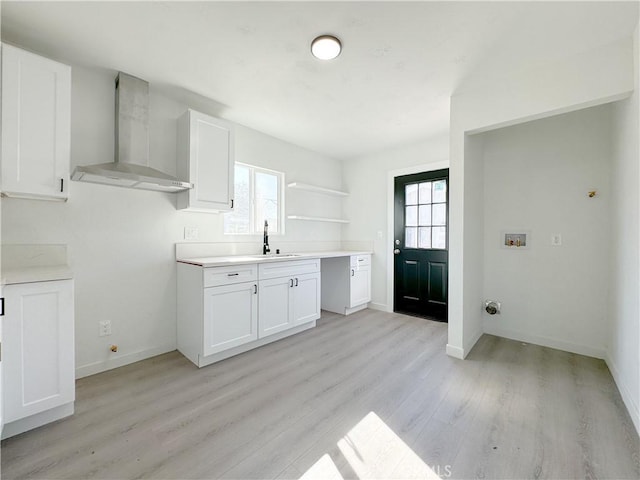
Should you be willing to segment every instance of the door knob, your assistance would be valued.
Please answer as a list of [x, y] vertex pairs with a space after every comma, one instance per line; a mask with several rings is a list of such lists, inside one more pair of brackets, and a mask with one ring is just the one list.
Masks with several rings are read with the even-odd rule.
[[397, 255], [401, 253], [400, 249], [395, 249], [394, 248], [393, 252], [396, 256]]

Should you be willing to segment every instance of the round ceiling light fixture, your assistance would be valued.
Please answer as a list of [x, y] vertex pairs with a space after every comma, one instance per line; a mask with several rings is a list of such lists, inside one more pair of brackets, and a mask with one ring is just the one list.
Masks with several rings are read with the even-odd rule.
[[335, 58], [340, 54], [342, 46], [340, 41], [337, 37], [330, 35], [321, 35], [314, 39], [311, 44], [311, 53], [317, 58], [323, 60], [330, 60]]

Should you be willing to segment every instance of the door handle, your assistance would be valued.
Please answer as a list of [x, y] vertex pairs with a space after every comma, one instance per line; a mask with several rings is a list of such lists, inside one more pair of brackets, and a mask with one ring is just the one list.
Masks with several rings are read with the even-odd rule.
[[294, 284], [294, 280], [292, 279], [290, 279], [290, 288], [293, 288]]
[[299, 283], [299, 282], [298, 278], [295, 278], [295, 286], [297, 287]]
[[393, 252], [396, 256], [397, 255], [401, 253], [400, 249], [395, 249], [394, 248]]
[[257, 294], [258, 293], [258, 289], [257, 284], [254, 284], [254, 294]]
[[354, 269], [351, 269], [351, 275], [352, 277], [355, 276], [355, 272]]

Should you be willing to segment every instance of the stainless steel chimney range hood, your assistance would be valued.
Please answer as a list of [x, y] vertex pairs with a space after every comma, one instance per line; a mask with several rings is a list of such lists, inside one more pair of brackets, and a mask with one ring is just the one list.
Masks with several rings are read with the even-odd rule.
[[72, 180], [138, 189], [167, 192], [177, 192], [193, 188], [193, 184], [178, 179], [155, 169], [149, 167], [149, 122], [148, 93], [149, 87], [147, 82], [127, 74], [120, 72], [116, 79], [115, 162], [76, 167], [72, 176]]

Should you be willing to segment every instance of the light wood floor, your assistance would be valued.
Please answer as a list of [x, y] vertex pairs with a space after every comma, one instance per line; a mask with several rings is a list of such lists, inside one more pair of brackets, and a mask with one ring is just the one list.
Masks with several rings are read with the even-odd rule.
[[459, 478], [640, 478], [640, 442], [606, 365], [599, 360], [485, 335], [464, 362], [445, 356], [446, 324], [416, 318], [367, 310], [345, 317], [324, 313], [317, 328], [199, 370], [176, 352], [77, 381], [76, 414], [70, 418], [2, 442], [2, 478], [75, 478], [79, 479], [170, 478], [317, 478], [426, 478], [437, 474]]

